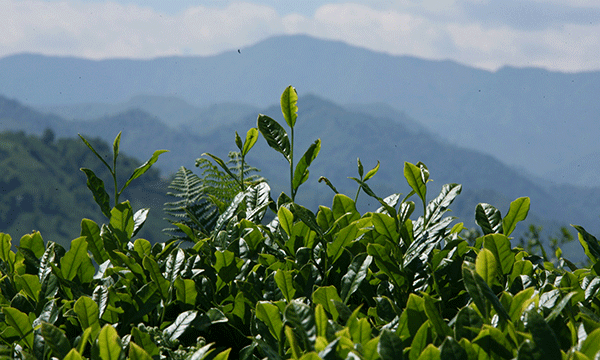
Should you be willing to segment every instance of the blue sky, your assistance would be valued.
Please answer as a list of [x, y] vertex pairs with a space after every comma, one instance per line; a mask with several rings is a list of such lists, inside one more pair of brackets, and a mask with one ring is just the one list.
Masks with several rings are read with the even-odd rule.
[[561, 71], [600, 70], [600, 0], [433, 0], [365, 1], [296, 1], [270, 0], [246, 2], [221, 0], [194, 1], [190, 0], [114, 0], [110, 1], [90, 0], [0, 0], [0, 57], [23, 52], [82, 57], [96, 59], [120, 57], [147, 58], [175, 55], [212, 55], [224, 51], [245, 47], [277, 34], [306, 34], [321, 38], [339, 40], [350, 44], [396, 55], [409, 55], [432, 59], [451, 59], [467, 65], [493, 70], [503, 66], [534, 66]]

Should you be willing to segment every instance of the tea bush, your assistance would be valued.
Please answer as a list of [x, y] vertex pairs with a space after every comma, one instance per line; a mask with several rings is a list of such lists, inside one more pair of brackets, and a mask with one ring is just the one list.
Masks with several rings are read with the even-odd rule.
[[[190, 218], [175, 224], [192, 244], [184, 247], [179, 239], [153, 245], [135, 234], [144, 224], [148, 209], [134, 211], [128, 201], [119, 202], [119, 195], [134, 180], [148, 170], [163, 151], [158, 151], [117, 190], [116, 164], [120, 135], [114, 140], [112, 166], [98, 155], [113, 177], [115, 192], [112, 203], [102, 180], [86, 168], [88, 185], [108, 222], [101, 225], [83, 218], [80, 237], [72, 240], [69, 250], [53, 242], [45, 242], [38, 231], [22, 237], [17, 246], [8, 234], [0, 234], [0, 320], [0, 355], [4, 358], [39, 359], [333, 359], [596, 359], [600, 351], [600, 264], [600, 243], [580, 226], [574, 226], [591, 265], [579, 268], [556, 251], [556, 264], [512, 245], [510, 236], [517, 223], [527, 218], [530, 203], [528, 197], [514, 200], [505, 216], [491, 204], [479, 204], [474, 214], [483, 236], [469, 240], [466, 228], [447, 213], [462, 185], [447, 183], [433, 200], [426, 200], [430, 173], [425, 164], [404, 163], [404, 175], [412, 190], [406, 197], [396, 193], [383, 198], [374, 193], [367, 183], [378, 172], [379, 164], [366, 172], [358, 159], [357, 192], [353, 199], [339, 192], [327, 178], [318, 179], [335, 193], [330, 207], [321, 205], [316, 213], [293, 201], [300, 187], [309, 177], [309, 167], [319, 154], [321, 143], [317, 139], [299, 159], [294, 157], [294, 133], [297, 117], [297, 95], [293, 87], [287, 87], [281, 98], [281, 108], [290, 134], [272, 118], [259, 114], [256, 127], [248, 131], [244, 141], [236, 134], [235, 142], [241, 155], [241, 170], [235, 174], [218, 156], [207, 154], [241, 189], [228, 204], [218, 204], [219, 215], [209, 228]], [[260, 135], [289, 162], [290, 192], [273, 199], [267, 182], [244, 179], [245, 157]], [[361, 215], [354, 203], [360, 191], [376, 200], [381, 207]], [[261, 223], [269, 211], [276, 215], [271, 222]]]

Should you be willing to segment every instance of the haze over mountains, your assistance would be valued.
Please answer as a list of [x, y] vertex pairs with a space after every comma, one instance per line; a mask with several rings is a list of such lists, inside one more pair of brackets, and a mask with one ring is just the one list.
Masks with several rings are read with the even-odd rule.
[[206, 106], [225, 102], [264, 107], [272, 103], [287, 85], [293, 84], [301, 94], [313, 94], [340, 104], [359, 104], [384, 103], [409, 115], [428, 129], [455, 144], [493, 155], [505, 163], [557, 182], [582, 183], [577, 179], [593, 179], [585, 185], [600, 185], [599, 171], [580, 165], [572, 175], [560, 170], [569, 164], [584, 164], [586, 156], [600, 151], [600, 102], [596, 101], [600, 90], [600, 72], [562, 73], [532, 68], [505, 68], [492, 72], [472, 68], [449, 61], [430, 61], [411, 57], [393, 56], [350, 46], [340, 42], [326, 41], [299, 35], [272, 38], [250, 47], [209, 57], [175, 57], [146, 60], [120, 59], [97, 61], [26, 54], [0, 58], [0, 93], [34, 106], [92, 103], [123, 103], [140, 94], [176, 97], [196, 106]]
[[[122, 130], [122, 150], [144, 161], [155, 149], [170, 149], [156, 164], [166, 177], [183, 165], [193, 170], [194, 160], [206, 151], [224, 157], [234, 148], [234, 130], [242, 134], [255, 125], [258, 112], [282, 120], [277, 102], [284, 87], [292, 83], [300, 93], [296, 148], [302, 151], [317, 138], [323, 139], [322, 151], [311, 168], [311, 180], [300, 189], [299, 202], [311, 207], [328, 203], [332, 193], [325, 185], [315, 182], [321, 175], [329, 177], [340, 191], [352, 195], [357, 189], [348, 176], [356, 176], [356, 157], [360, 157], [367, 168], [381, 160], [381, 170], [371, 183], [380, 196], [409, 191], [402, 174], [403, 161], [424, 162], [431, 172], [430, 198], [447, 182], [463, 183], [463, 193], [452, 207], [455, 215], [472, 226], [475, 204], [488, 201], [505, 213], [511, 200], [524, 195], [532, 198], [531, 222], [544, 225], [549, 232], [572, 221], [591, 231], [600, 231], [600, 175], [598, 170], [600, 105], [596, 98], [600, 90], [600, 72], [568, 74], [535, 69], [505, 68], [493, 73], [445, 61], [432, 61], [377, 53], [339, 43], [300, 36], [273, 38], [248, 48], [211, 57], [178, 57], [149, 60], [110, 60], [96, 61], [25, 54], [0, 59], [0, 95], [0, 122], [0, 130], [19, 130], [40, 135], [47, 126], [60, 137], [76, 136], [78, 132], [110, 141]], [[249, 163], [260, 168], [272, 184], [274, 196], [288, 188], [284, 160], [261, 140], [248, 156]], [[363, 210], [372, 210], [373, 205], [363, 193], [360, 199]], [[552, 182], [578, 185], [557, 185]]]

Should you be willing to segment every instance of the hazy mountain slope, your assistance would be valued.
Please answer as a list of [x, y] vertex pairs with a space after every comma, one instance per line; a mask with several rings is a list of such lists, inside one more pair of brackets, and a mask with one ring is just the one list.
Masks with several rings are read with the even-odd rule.
[[[339, 106], [315, 96], [304, 96], [299, 99], [299, 114], [296, 133], [296, 152], [299, 157], [312, 141], [318, 138], [322, 139], [322, 151], [311, 167], [311, 178], [300, 190], [298, 201], [315, 211], [319, 204], [330, 204], [333, 194], [329, 188], [317, 182], [319, 176], [327, 176], [340, 191], [353, 196], [356, 191], [356, 184], [346, 177], [356, 175], [356, 158], [360, 157], [365, 167], [370, 168], [381, 160], [381, 171], [369, 183], [382, 197], [397, 192], [408, 193], [409, 189], [403, 176], [404, 161], [415, 163], [422, 160], [429, 168], [434, 182], [430, 184], [429, 198], [433, 198], [444, 183], [454, 182], [463, 184], [463, 193], [452, 207], [456, 215], [469, 226], [473, 226], [475, 205], [480, 202], [490, 202], [506, 214], [510, 201], [521, 196], [529, 196], [532, 201], [530, 221], [544, 226], [547, 232], [552, 233], [561, 225], [566, 225], [570, 222], [581, 224], [593, 232], [599, 231], [597, 216], [600, 211], [600, 204], [592, 200], [600, 198], [600, 189], [596, 188], [584, 190], [570, 186], [547, 189], [530, 180], [491, 156], [442, 142], [425, 132], [417, 133], [408, 130], [397, 121], [385, 118], [376, 118], [364, 113], [350, 112]], [[227, 126], [223, 126], [202, 136], [169, 128], [158, 119], [140, 110], [132, 110], [119, 115], [88, 122], [67, 122], [70, 130], [101, 137], [111, 141], [119, 130], [123, 132], [122, 150], [145, 160], [156, 149], [169, 149], [169, 153], [162, 155], [156, 167], [172, 172], [181, 165], [194, 170], [194, 160], [206, 151], [225, 158], [228, 152], [235, 149], [234, 138], [235, 130], [243, 136], [250, 127], [256, 126], [256, 114], [246, 116]], [[248, 156], [249, 163], [262, 169], [262, 175], [269, 179], [275, 198], [282, 191], [290, 192], [287, 164], [280, 154], [268, 148], [262, 136]], [[359, 200], [362, 211], [375, 209], [377, 204], [362, 193]], [[279, 106], [273, 106], [260, 111], [283, 122]], [[41, 115], [24, 107], [15, 113]], [[526, 227], [522, 226], [516, 230], [522, 232]]]
[[[338, 103], [385, 103], [418, 120], [429, 129], [456, 144], [493, 155], [507, 164], [520, 166], [539, 176], [591, 152], [600, 151], [598, 119], [600, 104], [596, 98], [600, 90], [600, 72], [568, 74], [529, 68], [505, 68], [492, 72], [472, 68], [449, 61], [431, 61], [403, 56], [393, 56], [350, 46], [340, 42], [320, 40], [299, 35], [275, 37], [243, 49], [209, 57], [174, 57], [149, 60], [130, 60], [122, 59], [95, 61], [71, 58], [49, 57], [28, 54], [11, 56], [0, 59], [0, 92], [32, 104], [70, 104], [92, 102], [122, 102], [138, 94], [177, 96], [193, 105], [206, 106], [214, 103], [239, 102], [257, 106], [266, 106], [279, 96], [284, 87], [292, 83], [303, 94], [311, 93]], [[589, 185], [600, 185], [599, 181]]]
[[[42, 138], [22, 133], [1, 132], [0, 137], [0, 190], [2, 194], [0, 198], [0, 231], [8, 234], [17, 239], [33, 230], [39, 230], [44, 238], [68, 247], [71, 240], [80, 235], [82, 218], [90, 218], [102, 225], [105, 220], [86, 185], [86, 176], [79, 170], [82, 166], [90, 168], [104, 180], [108, 193], [114, 193], [108, 171], [80, 139], [53, 139], [50, 132]], [[139, 235], [151, 241], [162, 241], [167, 238], [160, 231], [166, 226], [162, 219], [162, 204], [168, 199], [165, 195], [167, 184], [159, 178], [157, 170], [151, 170], [146, 175], [135, 180], [123, 194], [122, 200], [129, 199], [135, 211], [143, 207], [151, 207], [148, 220]], [[124, 183], [140, 162], [122, 153], [118, 162], [120, 184]], [[109, 154], [109, 147], [106, 143], [89, 138], [100, 154]]]

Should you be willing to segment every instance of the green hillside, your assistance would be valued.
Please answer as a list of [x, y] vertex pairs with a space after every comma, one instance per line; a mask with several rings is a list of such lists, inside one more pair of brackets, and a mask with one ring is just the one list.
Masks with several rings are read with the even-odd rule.
[[[79, 236], [81, 219], [88, 218], [101, 223], [105, 220], [86, 185], [86, 175], [78, 169], [82, 167], [91, 168], [100, 178], [105, 179], [107, 190], [111, 194], [108, 172], [94, 155], [79, 139], [55, 139], [52, 131], [46, 131], [42, 137], [27, 135], [23, 132], [0, 132], [0, 186], [2, 193], [0, 200], [0, 232], [7, 233], [16, 238], [35, 230], [41, 231], [45, 239], [67, 246], [72, 239]], [[151, 241], [163, 240], [161, 230], [164, 226], [162, 220], [162, 205], [166, 200], [166, 182], [159, 177], [159, 171], [153, 170], [134, 182], [124, 195], [125, 199], [130, 199], [135, 210], [145, 207], [151, 207], [149, 220], [139, 235]], [[118, 167], [119, 173], [128, 175], [142, 163], [134, 158], [122, 155]], [[91, 141], [101, 154], [110, 154], [108, 145], [99, 139]], [[125, 182], [127, 178], [121, 178], [120, 183]]]

